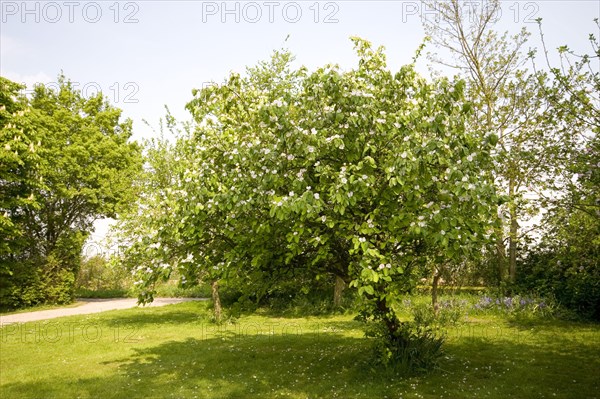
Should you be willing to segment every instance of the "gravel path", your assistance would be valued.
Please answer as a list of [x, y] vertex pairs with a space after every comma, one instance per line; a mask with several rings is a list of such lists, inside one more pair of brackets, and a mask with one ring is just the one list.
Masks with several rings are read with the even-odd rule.
[[[96, 313], [113, 310], [132, 308], [137, 306], [137, 299], [133, 298], [120, 298], [116, 299], [78, 299], [78, 302], [84, 302], [80, 306], [39, 311], [0, 316], [0, 327], [6, 325], [14, 323], [20, 323], [52, 319], [65, 316], [79, 315]], [[190, 301], [203, 300], [207, 300], [202, 298], [155, 298], [154, 301], [146, 306], [153, 307], [162, 306]]]

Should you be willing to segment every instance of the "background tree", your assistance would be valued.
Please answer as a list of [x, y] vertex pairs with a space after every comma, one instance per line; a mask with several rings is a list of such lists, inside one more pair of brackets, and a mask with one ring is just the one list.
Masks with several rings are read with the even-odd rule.
[[[557, 171], [557, 154], [564, 142], [563, 129], [548, 113], [548, 105], [543, 95], [545, 82], [522, 68], [528, 58], [520, 51], [530, 35], [524, 29], [511, 37], [507, 32], [500, 34], [494, 30], [494, 24], [501, 13], [500, 1], [496, 0], [483, 3], [461, 2], [457, 0], [444, 2], [427, 2], [428, 7], [436, 11], [435, 17], [424, 15], [422, 19], [426, 31], [436, 46], [449, 52], [449, 58], [434, 55], [429, 58], [435, 63], [454, 68], [468, 81], [468, 97], [474, 104], [474, 118], [469, 121], [473, 127], [484, 130], [498, 139], [498, 145], [495, 151], [494, 177], [499, 191], [508, 198], [501, 212], [502, 220], [506, 220], [500, 230], [496, 253], [500, 280], [504, 279], [508, 271], [509, 281], [515, 281], [518, 246], [527, 232], [520, 230], [520, 223], [538, 213], [540, 206], [539, 199], [547, 196], [549, 191], [555, 192], [561, 188], [553, 183]], [[506, 242], [508, 242], [508, 263], [506, 259]]]
[[[3, 192], [2, 202], [10, 204], [4, 213], [19, 220], [19, 236], [24, 244], [19, 248], [12, 248], [10, 253], [2, 254], [2, 269], [5, 273], [5, 284], [2, 288], [3, 305], [9, 307], [48, 302], [70, 302], [73, 298], [74, 279], [79, 265], [82, 246], [96, 219], [115, 216], [119, 204], [130, 199], [130, 181], [141, 165], [138, 146], [128, 142], [131, 135], [131, 121], [120, 122], [121, 111], [113, 107], [99, 94], [86, 100], [63, 76], [59, 76], [59, 87], [56, 91], [37, 85], [31, 98], [19, 100], [27, 107], [16, 114], [23, 121], [10, 122], [3, 128], [3, 137], [10, 135], [15, 129], [25, 137], [31, 131], [36, 140], [29, 139], [29, 152], [36, 153], [35, 168], [18, 160], [13, 163], [21, 168], [10, 167], [3, 171], [2, 182], [10, 181], [14, 173], [34, 174], [38, 182], [31, 190], [24, 184], [3, 184], [3, 187], [30, 191], [28, 198], [36, 203], [6, 200], [15, 193]], [[15, 87], [4, 80], [3, 87]], [[25, 141], [15, 136], [23, 147]]]
[[26, 99], [21, 93], [23, 86], [0, 77], [0, 125], [1, 129], [0, 138], [0, 274], [2, 278], [0, 282], [0, 289], [5, 290], [8, 285], [8, 280], [12, 274], [11, 264], [15, 261], [15, 254], [22, 252], [27, 245], [24, 222], [24, 209], [27, 207], [38, 208], [34, 192], [40, 186], [39, 171], [39, 157], [36, 151], [40, 144], [37, 130], [32, 128], [28, 115], [31, 111]]
[[542, 59], [546, 64], [548, 72], [536, 67], [535, 52], [531, 54], [534, 70], [541, 81], [550, 80], [551, 84], [543, 94], [552, 107], [552, 117], [564, 126], [567, 133], [565, 144], [559, 153], [563, 161], [559, 177], [563, 188], [561, 197], [547, 197], [546, 204], [548, 211], [544, 218], [545, 233], [539, 245], [532, 247], [523, 261], [524, 274], [519, 280], [520, 289], [534, 291], [557, 298], [560, 303], [584, 316], [600, 319], [600, 177], [599, 169], [600, 161], [600, 104], [598, 96], [600, 92], [600, 45], [595, 35], [589, 35], [591, 53], [578, 55], [566, 46], [558, 47], [559, 65], [554, 67], [549, 59], [549, 51], [545, 44], [539, 20], [544, 53]]

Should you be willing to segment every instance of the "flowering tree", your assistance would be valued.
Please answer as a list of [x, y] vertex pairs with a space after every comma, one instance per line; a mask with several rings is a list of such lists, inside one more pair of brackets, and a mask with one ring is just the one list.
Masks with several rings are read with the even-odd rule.
[[367, 41], [353, 39], [359, 59], [357, 68], [343, 73], [338, 66], [328, 65], [313, 72], [291, 68], [291, 55], [277, 51], [271, 60], [248, 70], [246, 75], [232, 74], [225, 84], [199, 90], [187, 107], [196, 121], [195, 131], [178, 143], [181, 156], [172, 187], [154, 196], [155, 205], [148, 207], [148, 216], [160, 209], [169, 209], [169, 221], [161, 224], [161, 232], [140, 238], [137, 254], [152, 248], [153, 264], [133, 270], [147, 294], [157, 276], [171, 273], [175, 264], [183, 275], [191, 277], [210, 272], [213, 278], [243, 276], [249, 279], [259, 275], [282, 274], [301, 268], [317, 276], [328, 273], [341, 277], [365, 299], [366, 318], [381, 321], [390, 337], [397, 336], [400, 325], [393, 308], [400, 295], [414, 287], [416, 269], [428, 254], [444, 253], [446, 257], [458, 259], [479, 251], [493, 228], [497, 198], [488, 172], [493, 139], [464, 128], [471, 109], [463, 96], [464, 82], [442, 79], [430, 84], [409, 65], [394, 74], [387, 70], [382, 49], [373, 50]]

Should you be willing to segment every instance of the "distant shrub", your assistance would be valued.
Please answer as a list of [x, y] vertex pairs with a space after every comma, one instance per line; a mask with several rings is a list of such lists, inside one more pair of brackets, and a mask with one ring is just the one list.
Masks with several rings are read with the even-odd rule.
[[451, 299], [447, 300], [438, 301], [438, 310], [436, 313], [430, 303], [415, 304], [415, 305], [411, 307], [410, 311], [416, 324], [420, 326], [429, 327], [439, 327], [457, 324], [466, 313], [467, 301], [455, 299]]
[[[600, 321], [600, 263], [597, 257], [590, 255], [578, 257], [565, 250], [560, 251], [542, 250], [529, 253], [519, 266], [515, 289], [519, 292], [532, 292], [540, 296], [555, 298], [557, 303], [585, 318], [594, 319]], [[597, 255], [597, 249], [593, 250], [594, 244], [590, 242], [590, 253], [595, 252]]]
[[[77, 236], [60, 239], [55, 247], [45, 256], [35, 256], [3, 260], [0, 275], [0, 310], [11, 310], [45, 304], [66, 304], [72, 302], [75, 297], [75, 277], [79, 268], [80, 256], [78, 250], [79, 241], [81, 237]], [[5, 272], [10, 269], [10, 273]]]
[[107, 261], [103, 256], [95, 256], [94, 257], [86, 258], [81, 261], [81, 265], [78, 272], [76, 282], [76, 288], [81, 292], [92, 291], [107, 291], [116, 290], [127, 291], [131, 284], [131, 277], [127, 270]]

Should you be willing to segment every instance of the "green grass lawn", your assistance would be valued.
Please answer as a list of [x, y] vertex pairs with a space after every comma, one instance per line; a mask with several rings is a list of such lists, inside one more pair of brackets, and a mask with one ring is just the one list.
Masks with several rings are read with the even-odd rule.
[[233, 324], [218, 326], [211, 323], [207, 302], [192, 302], [157, 308], [144, 308], [114, 311], [94, 315], [68, 317], [49, 321], [6, 326], [1, 329], [0, 364], [0, 398], [273, 398], [280, 397], [305, 398], [600, 398], [600, 325], [546, 319], [519, 322], [495, 315], [470, 316], [467, 321], [449, 329], [445, 352], [439, 370], [426, 375], [405, 377], [372, 368], [370, 361], [370, 341], [363, 337], [362, 325], [348, 315], [296, 318], [275, 317], [267, 314], [243, 316]]

